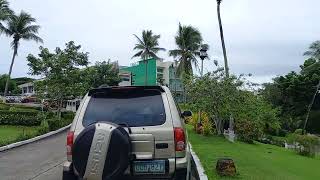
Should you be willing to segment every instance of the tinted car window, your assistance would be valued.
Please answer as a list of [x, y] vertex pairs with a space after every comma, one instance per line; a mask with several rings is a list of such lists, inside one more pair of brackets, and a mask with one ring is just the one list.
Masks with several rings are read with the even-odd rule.
[[100, 121], [106, 121], [111, 122], [117, 124], [125, 124], [132, 127], [162, 125], [165, 121], [165, 112], [162, 98], [160, 92], [156, 90], [140, 90], [138, 91], [119, 91], [103, 93], [92, 95], [86, 110], [83, 120], [83, 124], [85, 127], [93, 123]]

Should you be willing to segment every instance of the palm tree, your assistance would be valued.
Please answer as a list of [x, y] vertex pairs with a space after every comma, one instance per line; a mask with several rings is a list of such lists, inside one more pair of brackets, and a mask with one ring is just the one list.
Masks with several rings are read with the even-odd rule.
[[160, 47], [159, 46], [158, 40], [160, 37], [160, 35], [154, 35], [152, 31], [153, 30], [143, 30], [142, 35], [142, 39], [141, 39], [136, 35], [135, 34], [133, 35], [137, 38], [138, 42], [135, 46], [133, 50], [138, 50], [138, 52], [131, 58], [140, 57], [141, 57], [142, 60], [144, 60], [145, 66], [145, 85], [147, 85], [148, 77], [147, 73], [148, 69], [147, 67], [148, 59], [150, 58], [161, 59], [156, 54], [160, 51], [165, 51], [165, 49]]
[[198, 66], [198, 62], [197, 58], [199, 55], [199, 50], [201, 46], [202, 38], [201, 33], [195, 28], [191, 26], [183, 26], [179, 23], [178, 33], [175, 37], [175, 41], [178, 48], [173, 50], [169, 50], [169, 56], [173, 56], [173, 57], [178, 59], [179, 63], [177, 70], [177, 72], [180, 76], [181, 72], [183, 72], [189, 75], [193, 73], [192, 66], [193, 63], [197, 68]]
[[[9, 3], [5, 0], [0, 0], [0, 27], [3, 27], [2, 23], [1, 22], [1, 21], [5, 21], [9, 19], [9, 18], [13, 13], [13, 12], [9, 7]], [[1, 29], [0, 32], [1, 34]]]
[[12, 40], [11, 45], [13, 49], [13, 55], [9, 71], [8, 78], [6, 82], [5, 90], [4, 95], [5, 97], [7, 94], [9, 81], [11, 76], [13, 66], [16, 55], [17, 56], [19, 44], [20, 40], [31, 40], [42, 43], [44, 41], [38, 36], [37, 36], [40, 26], [32, 24], [36, 22], [35, 18], [31, 17], [31, 15], [22, 11], [19, 15], [11, 15], [7, 22], [7, 26], [1, 26], [0, 29], [3, 33], [10, 37], [13, 37], [13, 42]]
[[229, 77], [229, 68], [228, 64], [227, 55], [224, 39], [223, 29], [221, 19], [220, 11], [220, 7], [222, 0], [217, 0], [217, 11], [219, 24], [220, 32], [221, 41], [222, 45], [224, 60], [225, 67], [226, 77]]

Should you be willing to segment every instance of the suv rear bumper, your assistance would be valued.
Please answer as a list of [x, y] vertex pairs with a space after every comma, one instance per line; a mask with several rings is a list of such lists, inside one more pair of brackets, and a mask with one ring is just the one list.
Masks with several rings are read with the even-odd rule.
[[[184, 172], [187, 168], [188, 164], [187, 155], [186, 157], [180, 158], [174, 158], [168, 159], [169, 161], [169, 171], [167, 175], [166, 176], [158, 177], [161, 178], [165, 178], [172, 177], [178, 172]], [[73, 172], [73, 167], [71, 162], [69, 161], [65, 161], [63, 165], [63, 172]], [[126, 175], [130, 175], [130, 169], [128, 168], [125, 172]], [[147, 178], [145, 177], [140, 177], [143, 178]]]

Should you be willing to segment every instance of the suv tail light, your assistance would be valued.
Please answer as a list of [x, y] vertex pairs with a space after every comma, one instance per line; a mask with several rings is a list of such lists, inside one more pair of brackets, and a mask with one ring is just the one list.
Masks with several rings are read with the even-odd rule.
[[176, 128], [174, 128], [175, 145], [175, 150], [178, 151], [184, 151], [186, 146], [186, 141], [185, 136], [184, 129], [180, 127]]
[[67, 155], [72, 155], [72, 149], [74, 136], [74, 132], [73, 131], [69, 131], [67, 135]]

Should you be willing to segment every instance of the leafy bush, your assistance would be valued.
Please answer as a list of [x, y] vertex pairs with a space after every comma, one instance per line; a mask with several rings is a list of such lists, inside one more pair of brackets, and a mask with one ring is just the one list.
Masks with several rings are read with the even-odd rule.
[[39, 111], [33, 108], [19, 107], [15, 106], [11, 106], [9, 109], [9, 111], [16, 112], [37, 112]]
[[262, 131], [262, 127], [260, 123], [255, 121], [242, 120], [238, 120], [235, 124], [235, 131], [237, 135], [238, 139], [244, 142], [252, 144], [254, 143], [254, 140], [259, 140], [263, 133]]
[[286, 136], [288, 133], [288, 131], [284, 129], [279, 129], [278, 134], [278, 136], [282, 137], [286, 137]]
[[0, 103], [0, 110], [9, 110], [10, 106], [8, 106], [8, 105], [1, 102]]
[[75, 115], [75, 113], [73, 112], [67, 111], [69, 112], [63, 112], [61, 115], [62, 118], [67, 119], [72, 119], [72, 121]]
[[303, 131], [302, 129], [297, 129], [293, 132], [296, 134], [300, 134], [301, 135]]
[[48, 121], [47, 120], [43, 120], [42, 119], [41, 124], [37, 131], [38, 132], [37, 135], [41, 135], [46, 133], [50, 131]]
[[59, 129], [61, 126], [62, 128], [62, 122], [61, 122], [63, 119], [60, 120], [59, 118], [55, 117], [56, 118], [48, 119], [49, 130], [52, 131]]
[[38, 112], [24, 111], [26, 112], [21, 111], [17, 112], [11, 111], [0, 111], [0, 125], [17, 125], [32, 126], [36, 126], [40, 125], [41, 121], [42, 120], [37, 118]]
[[193, 113], [191, 118], [190, 123], [192, 126], [195, 132], [197, 129], [198, 120], [199, 116], [198, 113]]
[[304, 135], [293, 133], [295, 134], [292, 134], [288, 137], [289, 141], [289, 142], [293, 144], [298, 143], [298, 147], [297, 145], [296, 150], [300, 155], [311, 157], [315, 157], [316, 151], [317, 149], [320, 145], [320, 138], [314, 135]]
[[202, 114], [201, 112], [201, 122], [203, 127], [202, 134], [206, 136], [212, 134], [212, 124], [208, 115], [208, 114], [203, 112]]

